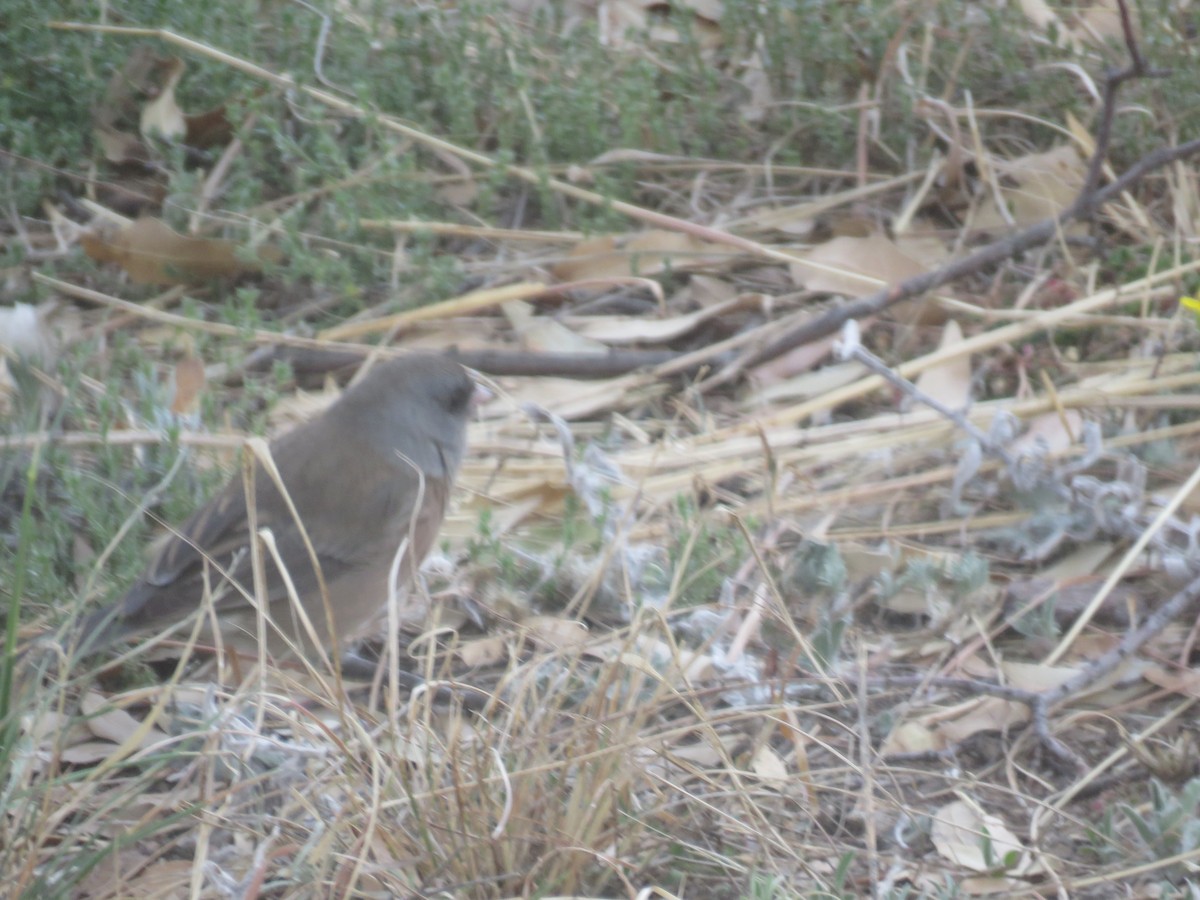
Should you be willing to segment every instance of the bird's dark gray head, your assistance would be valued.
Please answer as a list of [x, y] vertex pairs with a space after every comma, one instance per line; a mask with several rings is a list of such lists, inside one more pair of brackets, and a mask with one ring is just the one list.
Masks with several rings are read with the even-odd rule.
[[472, 409], [477, 386], [465, 368], [453, 360], [433, 354], [412, 354], [378, 363], [360, 382], [350, 388], [327, 413], [338, 427], [352, 429], [364, 439], [378, 443], [378, 449], [402, 454], [431, 475], [452, 477], [460, 464], [464, 450], [466, 425]]

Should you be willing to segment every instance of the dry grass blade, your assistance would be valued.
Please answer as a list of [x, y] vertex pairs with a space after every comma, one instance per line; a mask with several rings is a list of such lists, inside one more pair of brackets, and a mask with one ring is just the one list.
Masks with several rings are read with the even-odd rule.
[[[87, 46], [70, 84], [115, 71], [100, 114], [81, 117], [96, 155], [53, 152], [54, 192], [14, 202], [4, 234], [10, 290], [50, 291], [79, 321], [56, 332], [50, 305], [13, 311], [32, 333], [0, 341], [0, 597], [10, 601], [8, 719], [0, 724], [0, 871], [12, 896], [716, 897], [1168, 896], [1191, 889], [1200, 795], [1194, 727], [1200, 430], [1194, 302], [1200, 194], [1184, 163], [1200, 142], [1160, 143], [1161, 135], [1195, 132], [1184, 78], [1153, 82], [1141, 45], [1191, 61], [1180, 9], [1139, 21], [1126, 2], [1099, 13], [1003, 3], [981, 19], [947, 4], [558, 3], [551, 17], [510, 5], [272, 6], [173, 11], [168, 28], [139, 27], [149, 7], [131, 0], [120, 25], [55, 22], [29, 64]], [[219, 668], [190, 631], [85, 666], [51, 640], [55, 628], [126, 590], [157, 525], [184, 522], [242, 455], [277, 476], [260, 435], [319, 412], [363, 361], [413, 350], [446, 353], [479, 370], [495, 394], [469, 425], [468, 455], [414, 602], [428, 618], [402, 623], [397, 589], [356, 651], [382, 660], [370, 681], [334, 670], [342, 650], [292, 666], [245, 658]], [[191, 90], [232, 111], [223, 145], [190, 145], [181, 106]], [[251, 513], [256, 577], [286, 555]], [[80, 236], [105, 225], [127, 236], [85, 259]], [[40, 87], [0, 61], [16, 109]], [[240, 251], [264, 234], [286, 255], [255, 259]], [[1121, 52], [1127, 68], [1098, 75]]]

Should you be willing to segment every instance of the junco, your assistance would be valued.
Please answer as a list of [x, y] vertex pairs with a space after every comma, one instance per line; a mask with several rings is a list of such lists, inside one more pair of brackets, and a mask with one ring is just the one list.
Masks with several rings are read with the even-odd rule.
[[[252, 527], [261, 535], [268, 529], [273, 540], [260, 540], [266, 617], [265, 650], [275, 660], [311, 651], [310, 631], [289, 595], [295, 593], [317, 640], [327, 650], [357, 637], [384, 609], [394, 571], [402, 591], [436, 539], [465, 446], [466, 426], [478, 388], [463, 366], [443, 357], [421, 354], [381, 362], [318, 417], [277, 438], [268, 447], [296, 514], [260, 461], [254, 463], [254, 504], [248, 508], [244, 478], [240, 473], [184, 523], [157, 552], [144, 573], [117, 604], [86, 618], [78, 631], [79, 650], [89, 654], [132, 635], [193, 624], [196, 613], [202, 617], [200, 641], [215, 644], [213, 617], [226, 648], [257, 657], [259, 625], [250, 541]], [[211, 612], [202, 599], [211, 595]]]

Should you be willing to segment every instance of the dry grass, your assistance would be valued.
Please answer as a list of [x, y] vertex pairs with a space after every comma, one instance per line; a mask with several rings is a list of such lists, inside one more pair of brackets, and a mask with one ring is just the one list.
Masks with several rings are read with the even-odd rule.
[[[492, 702], [476, 714], [425, 691], [407, 697], [388, 678], [343, 690], [329, 673], [165, 665], [132, 688], [63, 659], [17, 682], [0, 757], [0, 866], [9, 896], [36, 897], [802, 897], [1183, 895], [1199, 854], [1191, 619], [1167, 628], [1110, 676], [1051, 712], [1050, 729], [1086, 763], [1078, 772], [1051, 757], [1028, 729], [1028, 707], [977, 685], [1047, 690], [1107, 651], [1195, 568], [1196, 326], [1176, 301], [1195, 284], [1195, 176], [1182, 165], [1105, 206], [1088, 247], [1061, 240], [863, 326], [869, 346], [895, 368], [892, 383], [813, 346], [742, 372], [737, 357], [837, 294], [900, 277], [865, 254], [812, 255], [863, 233], [920, 239], [946, 260], [978, 240], [987, 199], [1012, 190], [1000, 215], [1022, 215], [1021, 192], [1066, 205], [982, 124], [1013, 111], [967, 105], [950, 112], [957, 146], [912, 140], [912, 171], [874, 170], [866, 93], [853, 106], [860, 149], [856, 172], [627, 153], [586, 166], [592, 179], [622, 166], [634, 170], [642, 202], [607, 201], [577, 170], [513, 167], [384, 114], [369, 116], [380, 132], [426, 150], [431, 185], [524, 183], [544, 205], [620, 214], [648, 243], [580, 246], [584, 231], [548, 220], [504, 228], [457, 200], [423, 232], [482, 286], [411, 310], [369, 300], [348, 320], [327, 321], [328, 299], [252, 272], [274, 320], [204, 319], [177, 288], [131, 303], [113, 269], [31, 273], [34, 284], [85, 303], [79, 326], [90, 339], [128, 340], [158, 369], [173, 371], [181, 347], [208, 362], [207, 412], [241, 402], [273, 428], [314, 401], [253, 395], [252, 347], [341, 352], [382, 336], [402, 348], [591, 352], [590, 340], [674, 351], [680, 358], [610, 378], [495, 376], [499, 396], [471, 430], [471, 452], [430, 583], [434, 613], [410, 646], [418, 671], [488, 691]], [[48, 394], [82, 399], [56, 424], [37, 390], [41, 419], [14, 419], [1, 445], [37, 477], [7, 480], [0, 521], [14, 551], [13, 603], [40, 599], [35, 485], [69, 486], [107, 453], [144, 464], [164, 442], [187, 449], [200, 473], [228, 461], [248, 430], [226, 416], [172, 419], [170, 440], [143, 415], [104, 418], [109, 389], [131, 381], [101, 340], [35, 376]], [[400, 282], [414, 226], [372, 218], [356, 223], [388, 246], [291, 228], [283, 216], [371, 180], [374, 162], [342, 182], [220, 214], [320, 255], [355, 251], [392, 266], [391, 301], [413, 290]], [[138, 30], [151, 39], [357, 122], [367, 108], [185, 35]], [[945, 399], [1010, 456], [1006, 463], [930, 408], [898, 408], [900, 376]], [[78, 236], [58, 210], [42, 230], [12, 237], [78, 260]], [[137, 560], [116, 528], [77, 592], [88, 601], [109, 557]], [[220, 191], [210, 180], [190, 196], [198, 222]], [[57, 598], [25, 632], [60, 621], [70, 605]], [[891, 73], [897, 47], [921, 50], [901, 31], [876, 76]], [[597, 300], [638, 310], [629, 320], [594, 313]], [[72, 461], [61, 470], [37, 462], [56, 450]], [[1058, 140], [1065, 120], [1039, 120]]]

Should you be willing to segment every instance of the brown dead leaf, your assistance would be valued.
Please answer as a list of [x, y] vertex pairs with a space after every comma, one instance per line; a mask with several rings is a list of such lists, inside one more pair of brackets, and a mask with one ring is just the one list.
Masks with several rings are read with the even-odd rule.
[[226, 105], [222, 104], [208, 111], [193, 115], [183, 115], [186, 128], [182, 143], [190, 147], [203, 150], [227, 145], [233, 139], [233, 128], [227, 117]]
[[562, 281], [596, 280], [636, 276], [655, 276], [668, 270], [679, 271], [698, 268], [709, 268], [729, 261], [732, 255], [728, 249], [680, 232], [661, 230], [653, 230], [630, 235], [613, 235], [588, 239], [575, 246], [564, 260], [551, 267], [552, 273]]
[[884, 284], [894, 284], [907, 278], [922, 274], [926, 271], [925, 266], [903, 252], [887, 237], [879, 234], [868, 237], [836, 237], [802, 254], [804, 261], [792, 263], [789, 268], [795, 283], [812, 291], [858, 297], [865, 297], [877, 292]]
[[180, 360], [174, 371], [174, 389], [170, 409], [175, 415], [190, 415], [198, 412], [200, 398], [204, 390], [206, 377], [204, 364], [199, 358], [189, 355]]
[[[205, 112], [188, 116], [178, 105], [174, 94], [187, 65], [177, 57], [159, 57], [148, 46], [140, 46], [131, 52], [124, 66], [111, 77], [104, 99], [93, 112], [93, 134], [104, 158], [121, 168], [115, 173], [107, 174], [102, 183], [107, 193], [113, 186], [131, 188], [127, 181], [144, 179], [157, 174], [144, 165], [155, 158], [155, 152], [143, 138], [153, 136], [181, 142], [190, 147], [203, 150], [227, 144], [232, 138], [233, 131], [223, 104]], [[153, 195], [158, 193], [138, 184], [134, 193]]]
[[[926, 369], [919, 374], [916, 380], [916, 387], [927, 395], [951, 410], [965, 410], [971, 401], [971, 363], [969, 354], [962, 354], [939, 365]], [[963, 342], [963, 332], [956, 321], [950, 319], [945, 325], [939, 345], [940, 351]]]
[[279, 263], [283, 255], [276, 247], [265, 245], [258, 248], [258, 262], [239, 259], [239, 243], [224, 239], [191, 237], [177, 233], [161, 220], [153, 217], [143, 216], [124, 228], [101, 227], [81, 237], [81, 244], [90, 257], [99, 262], [113, 262], [123, 268], [134, 283], [164, 285], [187, 284], [225, 277], [233, 277], [259, 271], [262, 263]]
[[[1074, 144], [1064, 144], [1044, 153], [1032, 154], [1005, 162], [994, 160], [993, 165], [1010, 183], [1001, 185], [1000, 192], [1015, 227], [1025, 227], [1059, 214], [1073, 203], [1084, 182], [1086, 164]], [[993, 230], [1010, 228], [1009, 222], [997, 207], [994, 195], [990, 192], [982, 202], [973, 222], [974, 227]], [[1087, 227], [1078, 222], [1066, 227], [1069, 235]]]

